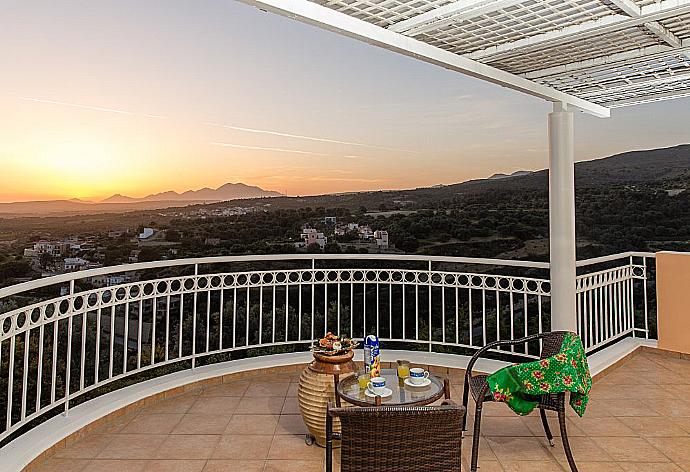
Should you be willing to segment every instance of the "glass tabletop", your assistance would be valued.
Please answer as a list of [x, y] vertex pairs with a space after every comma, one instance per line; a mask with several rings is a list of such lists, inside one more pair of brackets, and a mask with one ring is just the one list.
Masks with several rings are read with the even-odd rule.
[[[444, 381], [430, 373], [429, 378], [430, 382], [425, 386], [411, 386], [398, 378], [396, 369], [382, 369], [381, 374], [386, 380], [386, 386], [391, 392], [386, 396], [381, 396], [381, 405], [423, 405], [431, 403], [443, 397], [444, 393]], [[351, 375], [338, 383], [338, 393], [344, 401], [361, 406], [376, 405], [375, 397], [359, 387], [357, 375]]]

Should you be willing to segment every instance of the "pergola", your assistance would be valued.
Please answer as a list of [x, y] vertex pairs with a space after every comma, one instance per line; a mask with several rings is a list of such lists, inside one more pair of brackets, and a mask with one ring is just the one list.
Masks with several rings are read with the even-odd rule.
[[576, 284], [573, 108], [600, 117], [609, 117], [612, 108], [690, 96], [690, 0], [241, 0], [246, 3], [433, 64], [553, 102], [554, 110], [549, 116], [549, 170], [550, 256], [552, 329], [576, 330]]

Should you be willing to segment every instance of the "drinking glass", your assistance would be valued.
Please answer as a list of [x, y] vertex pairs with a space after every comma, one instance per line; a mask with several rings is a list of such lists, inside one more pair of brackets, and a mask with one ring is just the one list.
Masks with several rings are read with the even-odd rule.
[[367, 388], [369, 381], [370, 383], [371, 378], [368, 372], [362, 372], [358, 373], [358, 382], [360, 390], [364, 390]]
[[397, 374], [399, 378], [404, 379], [410, 376], [410, 362], [405, 360], [398, 360], [397, 363]]

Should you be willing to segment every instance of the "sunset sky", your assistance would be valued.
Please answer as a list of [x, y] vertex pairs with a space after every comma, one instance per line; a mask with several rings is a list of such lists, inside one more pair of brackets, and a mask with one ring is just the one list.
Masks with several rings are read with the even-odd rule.
[[[405, 188], [455, 182], [521, 169], [540, 169], [547, 166], [546, 114], [551, 110], [548, 103], [228, 0], [195, 2], [172, 0], [126, 1], [0, 0], [0, 202], [62, 198], [100, 199], [118, 192], [136, 197], [162, 191], [216, 187], [227, 182], [241, 182], [294, 195], [373, 189]], [[690, 143], [690, 98], [614, 110], [612, 119], [576, 116], [576, 154], [578, 161], [630, 150]]]

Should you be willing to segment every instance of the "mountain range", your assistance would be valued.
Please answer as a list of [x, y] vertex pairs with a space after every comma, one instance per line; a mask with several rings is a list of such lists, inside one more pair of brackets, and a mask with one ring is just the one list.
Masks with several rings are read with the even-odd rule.
[[[48, 214], [112, 213], [139, 210], [149, 210], [235, 200], [241, 200], [238, 205], [256, 205], [258, 198], [271, 197], [271, 205], [275, 208], [295, 208], [311, 206], [358, 208], [362, 206], [376, 208], [382, 204], [388, 205], [394, 200], [413, 200], [418, 205], [430, 205], [444, 199], [451, 199], [458, 195], [498, 191], [548, 191], [548, 169], [535, 171], [520, 170], [511, 174], [498, 173], [484, 179], [477, 179], [455, 184], [411, 189], [368, 192], [353, 192], [304, 197], [285, 197], [278, 193], [239, 183], [229, 183], [215, 189], [205, 188], [178, 193], [171, 191], [135, 198], [117, 194], [97, 203], [81, 201], [77, 199], [34, 202], [0, 203], [0, 215], [9, 216], [43, 215]], [[671, 183], [678, 180], [684, 189], [686, 182], [690, 182], [690, 143], [671, 147], [627, 152], [589, 161], [583, 161], [575, 163], [575, 182], [578, 189], [607, 185], [631, 185], [666, 181]]]
[[198, 190], [189, 190], [182, 193], [178, 193], [174, 191], [167, 191], [149, 195], [145, 197], [137, 198], [116, 194], [99, 202], [101, 203], [111, 203], [126, 204], [140, 202], [191, 202], [207, 201], [212, 202], [239, 199], [273, 197], [282, 195], [274, 191], [268, 191], [256, 186], [251, 186], [241, 183], [227, 183], [215, 189], [206, 187]]
[[173, 191], [168, 191], [137, 198], [117, 194], [98, 202], [85, 201], [80, 199], [36, 201], [5, 203], [0, 203], [0, 215], [22, 216], [27, 215], [95, 213], [108, 213], [139, 210], [148, 210], [195, 204], [209, 203], [241, 199], [248, 199], [274, 197], [281, 196], [278, 192], [265, 190], [256, 186], [252, 186], [241, 183], [227, 183], [215, 189], [209, 188], [204, 188], [197, 190], [190, 190], [180, 193]]

